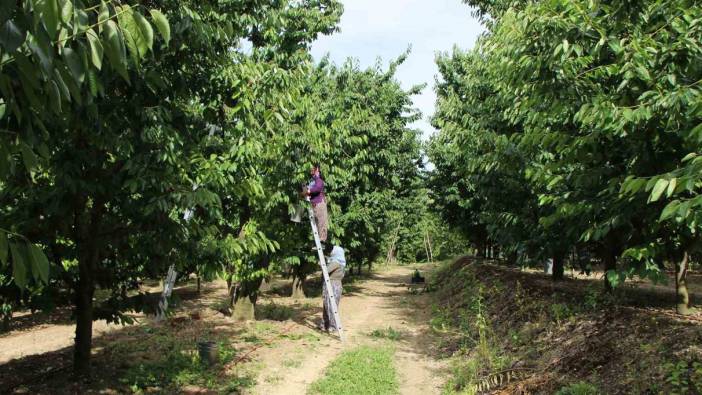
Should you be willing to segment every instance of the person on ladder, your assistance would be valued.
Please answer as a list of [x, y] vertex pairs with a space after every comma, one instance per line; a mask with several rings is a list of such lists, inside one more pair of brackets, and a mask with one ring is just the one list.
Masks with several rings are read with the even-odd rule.
[[312, 178], [304, 193], [309, 198], [312, 205], [320, 240], [324, 251], [326, 245], [328, 230], [328, 214], [325, 193], [324, 194], [325, 185], [319, 164], [316, 164], [311, 167], [310, 172]]
[[[327, 269], [329, 276], [337, 312], [339, 308], [340, 300], [342, 294], [342, 281], [344, 274], [346, 264], [345, 253], [341, 246], [335, 246], [331, 249], [331, 253], [327, 260]], [[323, 319], [320, 324], [319, 329], [325, 332], [332, 333], [337, 332], [339, 327], [335, 319], [329, 299], [328, 294], [329, 291], [325, 285], [323, 288]]]

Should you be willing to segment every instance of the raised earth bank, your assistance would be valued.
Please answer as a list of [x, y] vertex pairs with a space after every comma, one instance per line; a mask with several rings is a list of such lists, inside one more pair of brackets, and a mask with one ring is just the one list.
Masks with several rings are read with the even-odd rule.
[[434, 271], [431, 282], [434, 289], [435, 306], [432, 327], [443, 334], [440, 346], [444, 354], [451, 356], [451, 375], [446, 390], [464, 393], [613, 394], [618, 393], [702, 393], [702, 319], [701, 315], [683, 316], [674, 313], [674, 294], [672, 289], [651, 287], [646, 284], [630, 284], [611, 294], [604, 293], [601, 280], [568, 279], [562, 282], [554, 282], [545, 274], [522, 271], [466, 257], [444, 265]]

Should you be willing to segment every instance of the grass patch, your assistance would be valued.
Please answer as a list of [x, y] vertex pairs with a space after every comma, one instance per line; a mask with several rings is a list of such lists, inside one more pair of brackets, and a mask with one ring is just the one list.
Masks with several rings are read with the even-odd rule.
[[222, 367], [234, 359], [236, 352], [227, 342], [219, 342], [219, 363], [212, 367], [207, 367], [201, 363], [199, 356], [194, 347], [189, 347], [177, 342], [171, 342], [173, 348], [155, 360], [141, 362], [130, 367], [120, 381], [129, 386], [133, 392], [139, 393], [150, 388], [158, 388], [166, 390], [175, 389], [188, 385], [197, 385], [212, 389], [221, 388], [220, 375]]
[[301, 361], [298, 359], [290, 359], [283, 361], [282, 365], [285, 367], [290, 368], [298, 368], [302, 366], [302, 361]]
[[386, 328], [388, 329], [375, 329], [368, 335], [375, 338], [384, 339], [388, 339], [394, 341], [400, 340], [402, 336], [401, 332], [396, 330], [391, 327]]
[[318, 334], [311, 332], [305, 333], [291, 333], [281, 334], [278, 336], [282, 339], [286, 339], [295, 341], [297, 340], [301, 340], [309, 342], [317, 342], [321, 340], [321, 338]]
[[292, 318], [294, 314], [293, 308], [284, 305], [280, 305], [274, 303], [257, 305], [256, 306], [256, 319], [261, 320], [286, 321]]
[[599, 395], [600, 391], [593, 385], [586, 382], [582, 381], [562, 388], [555, 394], [558, 395]]
[[324, 377], [312, 384], [308, 392], [311, 394], [332, 395], [381, 394], [397, 394], [399, 390], [398, 380], [393, 360], [394, 350], [388, 347], [378, 347], [363, 346], [343, 353], [326, 369]]

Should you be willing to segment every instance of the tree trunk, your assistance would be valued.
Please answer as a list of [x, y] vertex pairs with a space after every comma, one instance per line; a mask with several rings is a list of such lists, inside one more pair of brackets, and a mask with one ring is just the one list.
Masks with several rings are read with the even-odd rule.
[[265, 278], [264, 278], [259, 289], [260, 292], [267, 292], [271, 290], [271, 285], [270, 281]]
[[233, 305], [232, 314], [231, 318], [236, 321], [242, 322], [245, 321], [251, 321], [255, 320], [255, 300], [252, 300], [252, 297], [248, 296], [244, 296], [240, 297], [237, 297]]
[[553, 259], [552, 277], [553, 281], [562, 281], [564, 278], [564, 258], [563, 254], [559, 253], [558, 254], [554, 254]]
[[201, 280], [200, 276], [197, 276], [197, 293], [200, 294], [201, 292]]
[[511, 253], [507, 255], [507, 264], [511, 266], [516, 266], [518, 261], [518, 255], [516, 251], [515, 252], [511, 252]]
[[94, 244], [89, 242], [85, 252], [79, 255], [79, 278], [76, 284], [75, 291], [75, 300], [76, 332], [74, 352], [74, 373], [78, 376], [86, 377], [90, 375], [92, 338], [93, 310], [93, 300], [95, 289], [95, 273], [98, 255], [98, 251]]
[[[2, 317], [2, 321], [0, 324], [0, 333], [8, 332], [10, 329], [12, 317], [12, 310], [10, 309], [9, 311], [5, 311], [1, 313], [0, 314]], [[2, 304], [0, 304], [0, 307], [2, 307]]]
[[431, 262], [428, 245], [427, 236], [425, 233], [424, 240], [424, 246], [427, 259], [428, 264], [430, 262]]
[[[78, 254], [78, 269], [79, 277], [75, 285], [75, 303], [76, 333], [74, 349], [74, 373], [79, 377], [85, 377], [90, 376], [92, 339], [93, 309], [93, 300], [95, 289], [95, 280], [99, 255], [99, 248], [96, 236], [100, 226], [99, 222], [103, 212], [104, 205], [100, 200], [96, 199], [88, 217], [83, 216], [77, 222], [76, 246]], [[87, 203], [87, 199], [77, 206], [82, 211]]]
[[303, 286], [304, 286], [305, 276], [294, 274], [292, 280], [292, 286], [291, 297], [294, 299], [302, 299], [306, 298]]
[[[242, 321], [255, 320], [255, 306], [263, 277], [261, 278], [246, 280], [235, 286], [232, 299], [232, 318], [236, 321]], [[270, 266], [270, 256], [264, 255], [256, 262], [255, 267], [257, 270], [266, 269]]]
[[429, 249], [430, 263], [434, 264], [433, 253], [433, 245], [432, 240], [429, 233], [427, 235], [427, 240]]
[[686, 283], [686, 273], [687, 273], [689, 257], [686, 250], [682, 259], [676, 265], [676, 275], [675, 275], [677, 302], [676, 309], [679, 314], [687, 315], [691, 313], [690, 308], [690, 302], [689, 295]]

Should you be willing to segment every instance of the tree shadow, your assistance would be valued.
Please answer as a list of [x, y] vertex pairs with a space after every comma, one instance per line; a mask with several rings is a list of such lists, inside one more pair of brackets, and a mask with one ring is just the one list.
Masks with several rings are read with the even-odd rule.
[[[234, 391], [236, 386], [252, 386], [254, 379], [234, 369], [232, 364], [250, 345], [240, 344], [233, 340], [243, 338], [244, 329], [221, 320], [206, 320], [180, 316], [175, 316], [158, 323], [152, 321], [143, 325], [127, 326], [95, 338], [93, 343], [92, 374], [90, 380], [74, 380], [72, 373], [73, 346], [50, 352], [14, 359], [0, 366], [0, 393], [65, 394], [132, 393], [135, 389], [169, 393], [177, 386], [190, 384], [204, 388], [209, 385]], [[219, 362], [210, 368], [201, 365], [197, 356], [197, 343], [204, 340], [216, 341], [219, 346]]]
[[14, 333], [27, 331], [39, 325], [67, 325], [73, 323], [72, 313], [74, 308], [70, 306], [62, 306], [47, 312], [38, 311], [36, 312], [20, 312], [11, 318], [9, 331], [5, 332], [0, 332], [0, 338], [8, 336]]
[[[21, 311], [14, 314], [10, 322], [10, 326], [9, 331], [4, 332], [0, 332], [0, 338], [12, 336], [15, 333], [28, 331], [40, 325], [67, 325], [74, 324], [73, 312], [74, 308], [72, 305], [61, 305], [49, 311], [38, 311], [34, 312], [26, 311]], [[171, 301], [172, 306], [177, 306], [182, 302], [196, 300], [215, 293], [217, 289], [204, 290], [199, 293], [193, 283], [189, 281], [175, 287], [172, 294]], [[146, 302], [147, 307], [145, 310], [150, 313], [155, 312], [162, 292], [152, 290], [133, 295], [128, 298], [132, 301], [137, 300], [142, 300]], [[96, 311], [100, 309], [100, 303], [96, 302], [95, 307]]]

